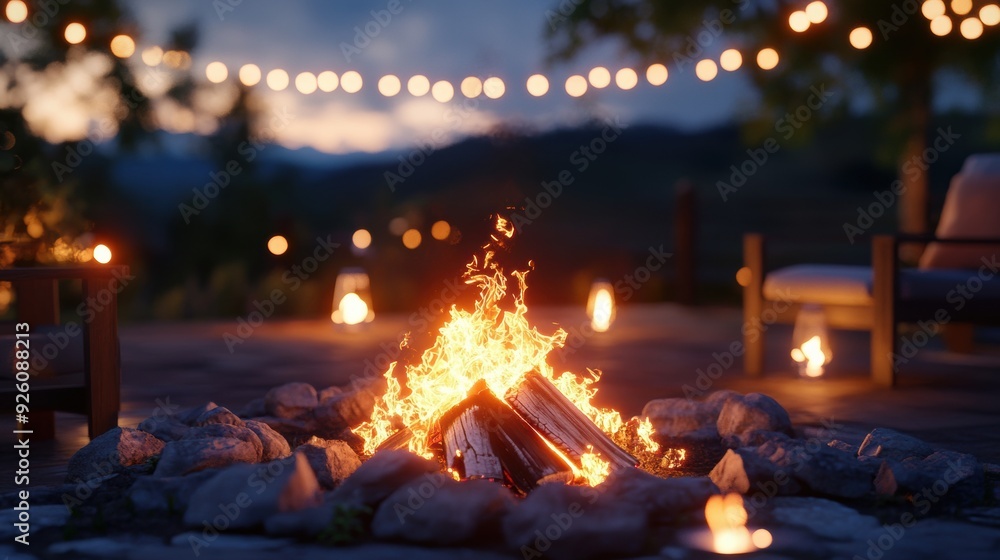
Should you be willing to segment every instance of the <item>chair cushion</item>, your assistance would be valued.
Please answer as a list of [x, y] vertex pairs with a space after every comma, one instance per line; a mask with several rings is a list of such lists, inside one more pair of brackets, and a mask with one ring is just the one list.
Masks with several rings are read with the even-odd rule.
[[862, 266], [806, 264], [786, 267], [767, 274], [763, 287], [763, 295], [767, 300], [790, 299], [795, 302], [810, 302], [819, 304], [868, 306], [872, 304], [871, 286], [872, 282], [871, 267]]
[[[967, 300], [973, 304], [989, 301], [994, 303], [1000, 301], [1000, 278], [989, 269], [985, 269], [982, 276], [977, 271], [963, 270], [934, 270], [906, 269], [900, 271], [899, 282], [899, 294], [901, 300], [939, 301], [943, 308], [950, 308], [958, 305], [960, 301]], [[965, 290], [960, 291], [958, 286], [964, 286]], [[984, 277], [992, 274], [992, 278]]]
[[[1000, 238], [1000, 222], [997, 218], [997, 210], [1000, 206], [1000, 154], [981, 154], [967, 158], [961, 172], [953, 177], [946, 197], [936, 235], [943, 238], [967, 237], [972, 238], [981, 237]], [[978, 245], [930, 243], [918, 262], [921, 269], [978, 269], [982, 258], [1000, 252], [1000, 245]]]

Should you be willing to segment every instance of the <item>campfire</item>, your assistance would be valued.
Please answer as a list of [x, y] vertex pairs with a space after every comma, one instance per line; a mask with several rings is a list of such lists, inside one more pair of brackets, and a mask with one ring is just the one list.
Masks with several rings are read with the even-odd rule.
[[[637, 467], [642, 463], [635, 455], [658, 454], [659, 445], [650, 438], [654, 430], [648, 419], [624, 421], [617, 411], [592, 405], [600, 372], [589, 369], [586, 377], [567, 372], [557, 374], [545, 358], [566, 343], [567, 333], [561, 329], [547, 336], [528, 323], [524, 299], [527, 271], [514, 271], [510, 277], [517, 285], [508, 293], [508, 278], [495, 259], [496, 251], [515, 231], [504, 218], [498, 218], [492, 241], [467, 267], [465, 282], [478, 288], [479, 297], [472, 311], [453, 306], [433, 345], [426, 349], [418, 362], [406, 365], [402, 381], [395, 376], [396, 362], [384, 374], [389, 389], [376, 403], [371, 419], [353, 430], [364, 440], [364, 453], [371, 454], [383, 449], [406, 449], [428, 458], [437, 458], [456, 480], [490, 479], [525, 493], [546, 480], [560, 480], [592, 485], [600, 484], [613, 469]], [[662, 459], [667, 465], [683, 460], [683, 450], [669, 450]]]

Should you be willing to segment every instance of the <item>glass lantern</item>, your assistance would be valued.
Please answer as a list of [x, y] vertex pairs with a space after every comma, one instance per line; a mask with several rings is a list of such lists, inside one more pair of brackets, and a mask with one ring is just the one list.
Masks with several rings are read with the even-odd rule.
[[361, 268], [354, 267], [344, 269], [338, 274], [335, 286], [331, 319], [335, 324], [355, 325], [367, 322], [371, 322], [374, 318], [374, 313], [371, 296], [370, 282], [368, 274]]

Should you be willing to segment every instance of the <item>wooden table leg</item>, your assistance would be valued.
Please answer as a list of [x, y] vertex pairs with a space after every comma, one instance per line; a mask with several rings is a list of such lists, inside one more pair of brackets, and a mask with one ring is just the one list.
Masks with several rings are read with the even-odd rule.
[[[107, 281], [89, 279], [83, 281], [85, 304], [89, 311], [93, 311], [92, 320], [84, 322], [84, 351], [85, 381], [89, 414], [89, 436], [94, 438], [118, 426], [118, 415], [120, 407], [120, 369], [117, 321], [117, 296]], [[89, 313], [84, 319], [90, 318]]]

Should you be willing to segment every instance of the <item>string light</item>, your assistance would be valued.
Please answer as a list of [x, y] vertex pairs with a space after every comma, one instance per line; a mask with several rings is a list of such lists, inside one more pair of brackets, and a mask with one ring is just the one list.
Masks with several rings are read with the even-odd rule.
[[135, 53], [136, 47], [134, 40], [127, 35], [117, 35], [110, 41], [110, 48], [113, 55], [119, 58], [126, 59], [130, 57]]
[[960, 32], [963, 37], [967, 39], [972, 40], [979, 38], [983, 32], [983, 24], [977, 17], [971, 17], [963, 20], [960, 25]]
[[365, 229], [358, 229], [352, 236], [352, 242], [356, 248], [363, 250], [368, 248], [372, 241], [372, 237], [369, 231]]
[[623, 90], [629, 90], [635, 87], [638, 82], [638, 76], [634, 69], [628, 68], [623, 68], [616, 72], [615, 79], [616, 85]]
[[720, 55], [720, 66], [725, 70], [731, 72], [738, 70], [742, 65], [743, 60], [742, 55], [737, 49], [727, 49]]
[[405, 247], [409, 249], [415, 249], [420, 246], [422, 239], [421, 233], [415, 229], [407, 229], [402, 236], [402, 241]]
[[85, 40], [87, 33], [86, 29], [81, 23], [74, 22], [67, 25], [64, 31], [64, 37], [67, 42], [74, 45], [81, 43]]
[[946, 6], [943, 0], [926, 0], [921, 6], [921, 12], [925, 18], [931, 21], [938, 17], [943, 16], [946, 11]]
[[805, 8], [805, 12], [808, 17], [810, 23], [815, 24], [819, 24], [826, 20], [828, 13], [828, 9], [825, 3], [821, 0], [817, 0], [812, 2]]
[[245, 64], [239, 70], [238, 75], [240, 82], [247, 87], [251, 87], [257, 84], [261, 81], [262, 75], [260, 68], [254, 64]]
[[505, 92], [505, 84], [501, 78], [493, 76], [495, 77], [490, 77], [485, 80], [483, 85], [483, 89], [486, 96], [491, 99], [497, 99], [503, 96]]
[[668, 70], [665, 65], [658, 63], [654, 63], [647, 68], [646, 73], [646, 78], [649, 83], [654, 86], [659, 86], [665, 83], [668, 78]]
[[339, 84], [339, 77], [335, 72], [329, 71], [322, 71], [317, 77], [317, 85], [320, 90], [327, 93], [335, 91]]
[[275, 235], [268, 240], [267, 245], [268, 251], [275, 256], [279, 256], [285, 253], [289, 249], [289, 244], [286, 238], [280, 235]]
[[151, 67], [155, 67], [162, 63], [163, 51], [159, 46], [153, 46], [144, 50], [141, 56], [142, 59], [145, 64]]
[[296, 76], [295, 83], [296, 89], [301, 93], [306, 95], [314, 93], [318, 87], [318, 81], [316, 76], [311, 72], [302, 72]]
[[408, 92], [415, 97], [420, 97], [427, 94], [430, 90], [430, 83], [427, 77], [422, 75], [415, 75], [408, 80], [407, 85]]
[[12, 23], [20, 23], [26, 20], [28, 15], [28, 9], [26, 4], [21, 0], [12, 0], [6, 4], [5, 14], [8, 20]]
[[588, 86], [587, 81], [582, 75], [574, 75], [567, 78], [565, 85], [565, 89], [568, 95], [572, 97], [579, 97], [585, 94]]
[[432, 97], [437, 101], [443, 103], [450, 101], [454, 95], [454, 88], [450, 82], [443, 80], [434, 83], [431, 92]]
[[483, 85], [481, 79], [471, 76], [465, 78], [461, 83], [460, 90], [465, 97], [471, 99], [478, 97], [483, 92]]
[[598, 89], [602, 89], [610, 85], [611, 79], [611, 75], [607, 68], [601, 67], [596, 67], [589, 71], [588, 77], [590, 85]]
[[225, 64], [218, 61], [210, 62], [206, 67], [206, 76], [209, 81], [216, 84], [224, 82], [228, 76], [228, 70]]
[[715, 62], [709, 59], [705, 59], [697, 62], [695, 69], [696, 76], [701, 80], [707, 82], [712, 80], [718, 75], [718, 68]]
[[951, 20], [947, 15], [943, 15], [934, 18], [930, 23], [931, 32], [935, 35], [940, 36], [946, 36], [951, 32], [953, 25]]
[[793, 12], [788, 18], [789, 27], [794, 31], [800, 33], [804, 32], [810, 27], [810, 19], [806, 12], [801, 10]]
[[868, 48], [873, 43], [873, 35], [871, 30], [866, 27], [857, 27], [850, 32], [849, 39], [850, 44], [855, 48], [861, 50]]
[[972, 0], [951, 0], [951, 8], [954, 13], [958, 15], [966, 15], [970, 13], [973, 7]]
[[779, 55], [775, 49], [768, 47], [759, 51], [757, 55], [757, 63], [760, 68], [764, 70], [770, 70], [775, 68], [779, 62]]
[[284, 69], [274, 69], [267, 73], [266, 82], [268, 87], [275, 91], [281, 91], [287, 88], [289, 84], [289, 75]]
[[386, 75], [381, 78], [378, 83], [378, 89], [381, 94], [386, 97], [392, 97], [398, 94], [401, 90], [401, 81], [397, 76], [389, 74], [391, 75]]
[[546, 94], [549, 89], [549, 80], [544, 76], [540, 74], [534, 74], [527, 79], [526, 83], [526, 87], [529, 94], [535, 97], [540, 97]]
[[980, 8], [979, 17], [983, 24], [987, 26], [994, 26], [1000, 23], [1000, 6], [994, 4], [990, 4]]
[[344, 73], [340, 76], [340, 87], [347, 93], [355, 93], [361, 90], [363, 86], [363, 80], [360, 74], [356, 71], [351, 70]]

